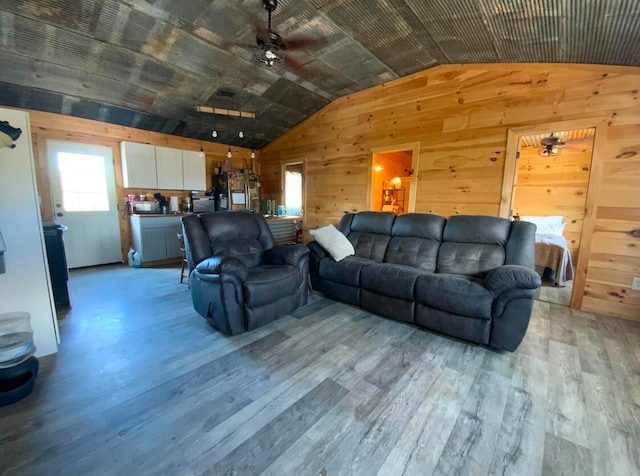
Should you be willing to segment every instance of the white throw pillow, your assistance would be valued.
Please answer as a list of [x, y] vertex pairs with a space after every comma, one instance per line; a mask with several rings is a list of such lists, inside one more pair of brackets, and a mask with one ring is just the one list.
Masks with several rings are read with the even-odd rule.
[[328, 225], [324, 227], [308, 231], [320, 245], [324, 249], [331, 255], [336, 262], [340, 261], [348, 256], [354, 255], [355, 253], [353, 246], [346, 236], [338, 230], [332, 225]]

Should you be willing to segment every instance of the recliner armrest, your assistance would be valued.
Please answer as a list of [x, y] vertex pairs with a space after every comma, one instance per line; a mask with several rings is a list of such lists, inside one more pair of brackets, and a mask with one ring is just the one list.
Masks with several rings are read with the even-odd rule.
[[318, 261], [325, 257], [330, 256], [325, 250], [322, 246], [321, 246], [315, 241], [311, 241], [306, 245], [312, 255], [314, 255]]
[[513, 289], [537, 289], [541, 284], [541, 280], [539, 275], [530, 269], [526, 267], [518, 265], [505, 265], [494, 269], [487, 275], [485, 282], [485, 287], [495, 295], [496, 297], [505, 291]]
[[229, 274], [237, 277], [242, 281], [246, 280], [248, 276], [248, 269], [238, 258], [232, 257], [211, 257], [202, 261], [196, 266], [195, 271], [202, 274], [218, 274], [216, 275]]
[[301, 259], [305, 256], [309, 254], [309, 249], [303, 245], [296, 244], [282, 245], [276, 246], [264, 252], [263, 257], [265, 264], [274, 265], [288, 265], [297, 266]]

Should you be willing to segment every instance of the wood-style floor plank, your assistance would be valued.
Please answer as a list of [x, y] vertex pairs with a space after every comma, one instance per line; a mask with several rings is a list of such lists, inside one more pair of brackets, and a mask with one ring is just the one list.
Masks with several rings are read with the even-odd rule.
[[571, 475], [640, 475], [640, 324], [575, 310], [548, 302], [536, 301], [527, 335], [516, 353], [501, 352], [422, 330], [312, 293], [308, 305], [258, 330], [231, 337], [218, 332], [193, 311], [187, 286], [178, 284], [179, 269], [173, 267], [144, 269], [107, 266], [70, 272], [73, 309], [59, 321], [62, 341], [58, 355], [41, 358], [41, 369], [33, 395], [14, 405], [0, 409], [0, 474], [13, 475], [229, 474], [246, 475], [428, 475], [432, 474]]

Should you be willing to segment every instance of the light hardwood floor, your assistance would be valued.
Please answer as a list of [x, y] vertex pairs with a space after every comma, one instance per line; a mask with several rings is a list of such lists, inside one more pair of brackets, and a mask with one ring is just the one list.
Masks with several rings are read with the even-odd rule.
[[58, 355], [41, 359], [41, 370], [34, 393], [22, 402], [0, 409], [0, 474], [71, 475], [208, 474], [327, 475], [531, 474], [640, 475], [640, 324], [576, 311], [538, 301], [526, 339], [516, 353], [500, 353], [418, 329], [312, 294], [309, 305], [255, 332], [229, 338], [215, 331], [192, 310], [187, 286], [178, 284], [178, 268], [141, 269], [113, 266], [71, 272], [74, 309], [60, 322], [62, 342]]

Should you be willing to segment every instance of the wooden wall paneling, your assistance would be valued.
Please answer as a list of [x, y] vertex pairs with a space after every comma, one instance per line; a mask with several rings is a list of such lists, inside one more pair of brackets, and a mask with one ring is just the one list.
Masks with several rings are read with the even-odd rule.
[[[613, 170], [635, 168], [640, 151], [640, 106], [635, 98], [640, 76], [640, 68], [595, 65], [533, 64], [476, 65], [443, 65], [338, 99], [263, 149], [265, 177], [269, 168], [279, 168], [281, 157], [302, 153], [307, 159], [308, 177], [306, 225], [315, 227], [337, 222], [344, 210], [365, 210], [367, 205], [367, 183], [370, 179], [370, 169], [350, 165], [359, 160], [370, 161], [370, 150], [404, 142], [420, 142], [419, 166], [416, 170], [416, 211], [450, 215], [458, 213], [506, 215], [505, 190], [512, 188], [504, 174], [509, 170], [510, 131], [559, 129], [554, 124], [563, 123], [563, 130], [590, 127], [601, 121], [606, 121], [598, 135], [603, 141], [596, 152], [598, 166]], [[617, 177], [607, 174], [602, 183], [597, 179], [587, 192], [586, 209], [591, 215], [585, 218], [581, 249], [585, 246], [585, 236], [590, 234], [589, 224], [599, 210], [616, 220], [639, 208], [632, 201], [640, 192], [640, 187], [625, 179], [620, 181], [620, 193], [596, 193], [601, 185], [614, 191]], [[588, 248], [578, 257], [575, 286], [586, 279], [590, 258]], [[619, 255], [597, 251], [594, 264], [610, 263], [609, 268], [625, 263]], [[326, 191], [337, 185], [340, 189], [346, 176], [353, 186], [339, 199]], [[606, 296], [601, 292], [585, 301], [584, 308], [589, 308], [594, 301], [601, 309]], [[631, 319], [630, 309], [638, 311], [632, 304], [618, 313]], [[314, 174], [324, 177], [313, 181]], [[616, 158], [630, 163], [616, 163]], [[583, 296], [581, 289], [574, 295]], [[635, 259], [627, 252], [630, 262]]]

